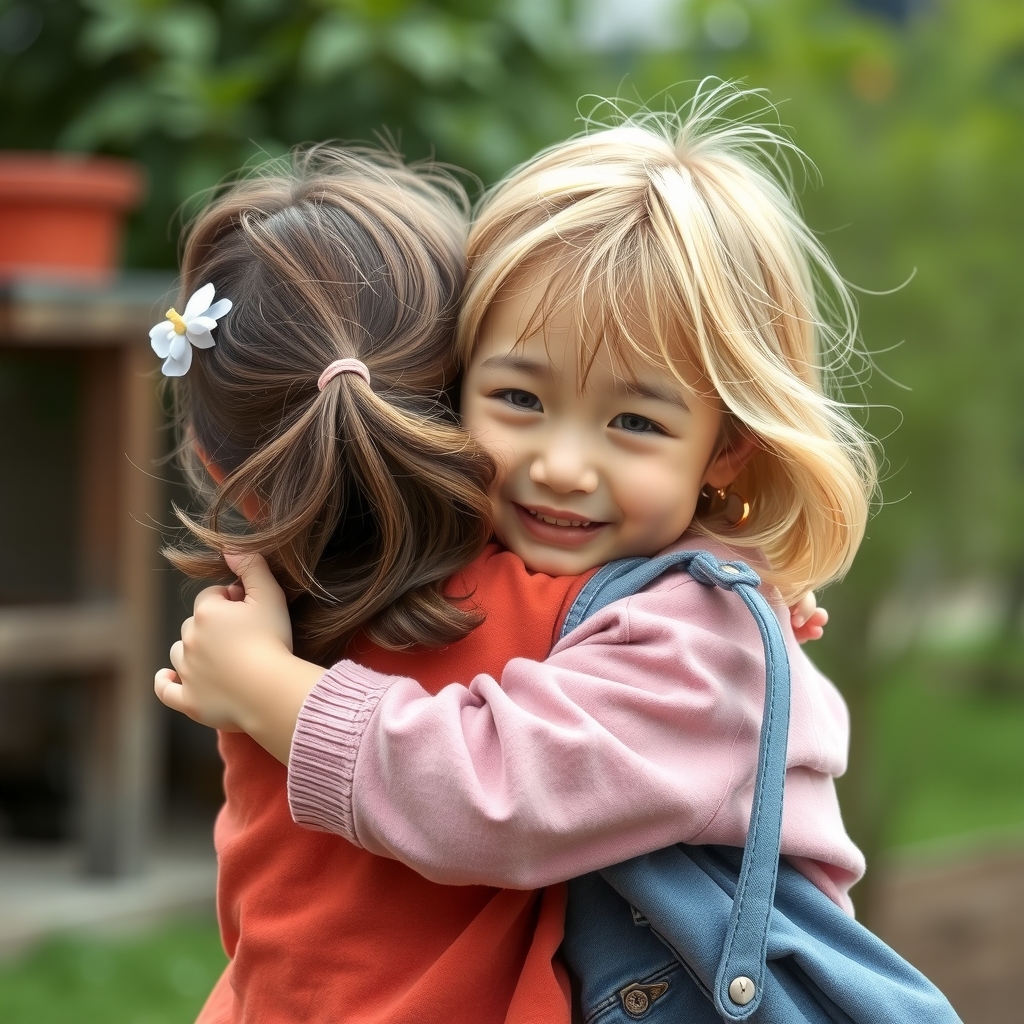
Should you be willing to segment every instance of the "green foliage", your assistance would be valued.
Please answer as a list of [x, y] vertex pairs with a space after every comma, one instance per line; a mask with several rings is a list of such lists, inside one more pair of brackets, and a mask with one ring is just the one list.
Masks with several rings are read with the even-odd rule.
[[20, 960], [0, 965], [0, 1019], [7, 1024], [118, 1024], [186, 1024], [194, 1019], [226, 963], [214, 921], [183, 921], [141, 936], [112, 939], [61, 938], [49, 941]]
[[[849, 280], [868, 291], [861, 296], [863, 334], [880, 367], [863, 393], [872, 430], [883, 438], [886, 459], [883, 502], [848, 580], [826, 596], [834, 617], [825, 642], [814, 653], [844, 688], [854, 714], [853, 770], [843, 796], [853, 830], [869, 852], [931, 828], [882, 814], [915, 785], [886, 755], [879, 715], [899, 716], [887, 691], [899, 685], [901, 656], [930, 642], [919, 627], [931, 605], [980, 577], [1004, 592], [1002, 620], [990, 622], [988, 652], [1022, 651], [1021, 612], [1024, 607], [1024, 476], [1024, 423], [1015, 411], [1024, 370], [1024, 315], [1018, 278], [1024, 254], [1024, 8], [1013, 0], [973, 4], [937, 1], [902, 28], [822, 0], [751, 6], [752, 31], [747, 48], [720, 61], [718, 73], [743, 74], [785, 101], [779, 113], [820, 168], [824, 187], [804, 192], [805, 209]], [[1007, 819], [1024, 823], [1024, 789], [1015, 800], [985, 794], [1012, 792], [992, 759], [953, 758], [936, 742], [903, 745], [919, 754], [923, 773], [934, 773], [933, 808], [973, 790], [978, 808], [1000, 806]], [[958, 713], [950, 712], [946, 749], [981, 751], [998, 715], [986, 715], [969, 701], [984, 700], [996, 667], [982, 643], [961, 668], [963, 745], [951, 741]], [[1016, 692], [1006, 696], [1005, 720], [1018, 722], [1023, 692], [1018, 674]], [[917, 682], [921, 702], [944, 700], [928, 676]], [[893, 624], [898, 611], [907, 623], [901, 639]], [[920, 716], [918, 728], [928, 736], [930, 718]], [[957, 814], [949, 814], [946, 829], [958, 828]]]
[[1024, 830], [1024, 702], [1015, 693], [979, 693], [933, 658], [917, 657], [892, 673], [874, 711], [873, 727], [879, 739], [882, 775], [900, 783], [888, 786], [878, 811], [884, 818], [885, 845], [893, 848], [958, 836], [979, 836]]
[[152, 198], [133, 226], [128, 260], [139, 265], [172, 265], [167, 226], [178, 204], [249, 162], [281, 153], [295, 143], [324, 139], [367, 140], [389, 134], [411, 160], [436, 155], [490, 181], [540, 146], [572, 130], [581, 60], [572, 49], [567, 10], [558, 3], [449, 0], [429, 3], [328, 0], [53, 0], [45, 6], [45, 26], [37, 41], [22, 52], [0, 59], [0, 90], [20, 113], [0, 126], [0, 146], [98, 150], [134, 156], [148, 166]]

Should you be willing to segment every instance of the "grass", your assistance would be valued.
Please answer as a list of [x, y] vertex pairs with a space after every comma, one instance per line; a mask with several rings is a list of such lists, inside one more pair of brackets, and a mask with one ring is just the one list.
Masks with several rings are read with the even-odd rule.
[[147, 934], [104, 939], [65, 937], [48, 941], [17, 961], [0, 964], [0, 1020], [7, 1024], [191, 1024], [226, 963], [214, 921], [189, 919], [175, 922]]

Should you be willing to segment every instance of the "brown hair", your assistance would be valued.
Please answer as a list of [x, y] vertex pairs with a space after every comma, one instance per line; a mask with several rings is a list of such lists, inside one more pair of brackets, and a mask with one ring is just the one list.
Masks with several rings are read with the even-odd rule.
[[[494, 466], [456, 424], [448, 398], [457, 372], [453, 336], [464, 275], [467, 203], [460, 185], [437, 168], [409, 168], [390, 153], [320, 146], [306, 149], [228, 187], [191, 224], [184, 243], [181, 272], [183, 296], [211, 281], [234, 306], [217, 324], [214, 348], [196, 352], [189, 373], [172, 384], [182, 463], [205, 508], [197, 519], [176, 508], [193, 542], [164, 552], [173, 564], [193, 578], [224, 578], [223, 551], [262, 552], [289, 596], [297, 651], [314, 660], [332, 659], [360, 626], [381, 646], [442, 645], [466, 634], [480, 618], [445, 598], [444, 581], [480, 553], [490, 532], [486, 491]], [[318, 391], [317, 379], [330, 362], [350, 356], [367, 364], [371, 383], [345, 372]], [[203, 456], [227, 474], [220, 486], [212, 487]], [[237, 512], [247, 500], [259, 506], [248, 524]]]

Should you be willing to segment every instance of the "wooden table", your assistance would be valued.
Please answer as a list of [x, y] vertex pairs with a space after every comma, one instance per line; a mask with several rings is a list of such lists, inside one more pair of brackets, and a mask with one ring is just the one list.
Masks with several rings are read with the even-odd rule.
[[112, 876], [140, 870], [145, 854], [156, 792], [157, 751], [152, 676], [159, 653], [155, 648], [159, 609], [158, 552], [163, 490], [154, 461], [159, 452], [156, 359], [149, 347], [148, 331], [165, 309], [174, 280], [163, 274], [126, 275], [108, 288], [78, 288], [31, 281], [10, 282], [0, 290], [0, 350], [60, 352], [79, 364], [81, 376], [78, 432], [77, 600], [72, 603], [0, 607], [0, 681], [6, 676], [74, 676], [86, 688], [88, 713], [82, 732], [78, 819], [88, 873]]

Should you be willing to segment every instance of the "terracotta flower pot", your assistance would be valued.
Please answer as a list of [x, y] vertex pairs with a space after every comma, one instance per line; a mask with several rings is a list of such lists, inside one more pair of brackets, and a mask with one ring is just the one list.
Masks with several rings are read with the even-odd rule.
[[112, 158], [9, 151], [0, 153], [0, 279], [23, 275], [57, 277], [83, 282], [101, 283], [111, 277], [118, 266], [124, 215], [142, 199], [145, 181], [142, 169], [132, 162]]

